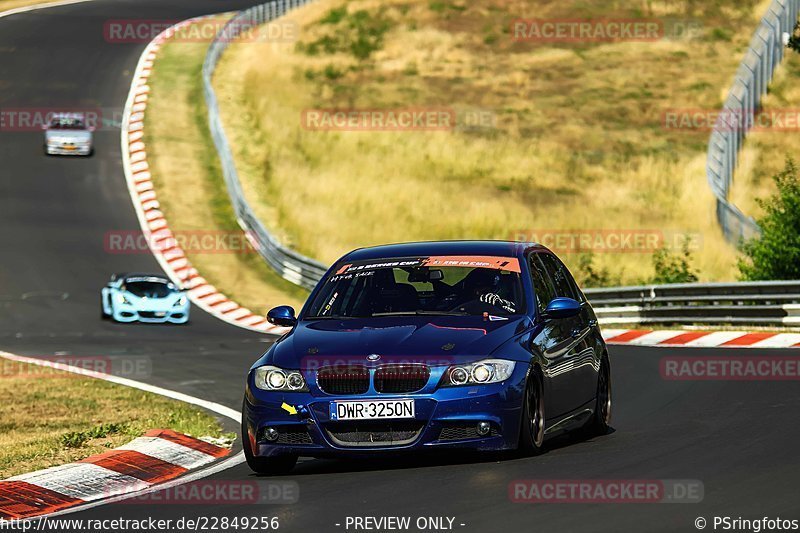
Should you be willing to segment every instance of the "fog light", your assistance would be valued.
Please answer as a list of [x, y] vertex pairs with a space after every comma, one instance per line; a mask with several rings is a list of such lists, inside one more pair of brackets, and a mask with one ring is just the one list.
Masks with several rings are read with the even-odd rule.
[[482, 421], [478, 423], [477, 427], [477, 431], [478, 435], [482, 436], [486, 436], [490, 433], [491, 427], [490, 423], [485, 421]]
[[268, 441], [274, 442], [278, 439], [279, 433], [274, 427], [268, 427], [263, 430], [262, 434], [264, 438]]

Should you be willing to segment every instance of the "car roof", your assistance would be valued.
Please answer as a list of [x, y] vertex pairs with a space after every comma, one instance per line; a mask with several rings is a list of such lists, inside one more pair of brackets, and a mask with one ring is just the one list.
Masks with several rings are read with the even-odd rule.
[[85, 119], [85, 113], [81, 112], [54, 112], [51, 118], [55, 119], [56, 118], [72, 118], [81, 120]]
[[478, 255], [508, 257], [522, 257], [527, 250], [547, 250], [544, 246], [534, 243], [506, 241], [472, 240], [460, 240], [458, 241], [436, 241], [390, 244], [357, 249], [345, 255], [341, 260], [353, 261], [400, 257], [420, 257], [444, 255], [449, 256], [473, 256]]

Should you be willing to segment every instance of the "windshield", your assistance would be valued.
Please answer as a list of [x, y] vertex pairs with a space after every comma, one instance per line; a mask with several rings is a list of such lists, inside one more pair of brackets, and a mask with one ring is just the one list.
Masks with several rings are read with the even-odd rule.
[[163, 298], [168, 296], [175, 291], [172, 285], [163, 282], [153, 281], [132, 281], [123, 285], [122, 289], [138, 297], [155, 298]]
[[498, 315], [502, 316], [525, 313], [525, 306], [519, 264], [516, 258], [448, 256], [436, 257], [403, 258], [343, 263], [327, 279], [312, 304], [306, 318], [342, 318], [408, 315]]
[[80, 118], [74, 117], [56, 117], [52, 119], [49, 127], [50, 129], [59, 130], [84, 130], [85, 126], [84, 122]]

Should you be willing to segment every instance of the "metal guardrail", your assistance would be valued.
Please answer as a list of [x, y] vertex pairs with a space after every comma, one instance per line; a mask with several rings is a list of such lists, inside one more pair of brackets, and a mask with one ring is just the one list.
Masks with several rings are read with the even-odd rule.
[[327, 270], [326, 266], [283, 245], [274, 237], [260, 221], [245, 198], [237, 172], [232, 152], [221, 121], [217, 97], [213, 89], [212, 80], [216, 67], [221, 56], [231, 42], [243, 33], [283, 15], [288, 11], [306, 4], [313, 0], [274, 0], [237, 13], [223, 28], [211, 43], [202, 68], [204, 94], [209, 116], [209, 128], [219, 156], [227, 189], [239, 224], [254, 247], [267, 263], [284, 278], [293, 283], [309, 289], [313, 288]]
[[734, 243], [759, 235], [760, 229], [752, 217], [747, 216], [728, 200], [733, 175], [746, 134], [753, 127], [755, 114], [760, 110], [761, 98], [767, 91], [775, 69], [782, 59], [784, 52], [783, 34], [792, 32], [800, 9], [800, 0], [773, 0], [753, 36], [743, 59], [736, 73], [733, 84], [709, 139], [706, 170], [708, 182], [717, 200], [716, 212], [718, 221], [727, 240]]
[[601, 324], [671, 324], [745, 324], [781, 326], [800, 325], [800, 281], [773, 281], [769, 282], [755, 282], [654, 285], [596, 289], [588, 289], [584, 291], [593, 306]]

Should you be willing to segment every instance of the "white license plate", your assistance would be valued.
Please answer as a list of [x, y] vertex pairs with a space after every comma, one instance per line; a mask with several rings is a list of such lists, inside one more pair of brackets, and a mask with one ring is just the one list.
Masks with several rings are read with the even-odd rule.
[[330, 407], [330, 416], [331, 420], [364, 420], [381, 419], [404, 418], [415, 418], [415, 407], [413, 398], [407, 400], [390, 400], [368, 401], [336, 402], [331, 402]]

